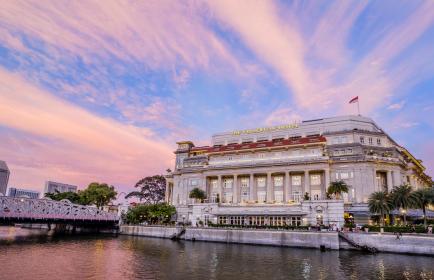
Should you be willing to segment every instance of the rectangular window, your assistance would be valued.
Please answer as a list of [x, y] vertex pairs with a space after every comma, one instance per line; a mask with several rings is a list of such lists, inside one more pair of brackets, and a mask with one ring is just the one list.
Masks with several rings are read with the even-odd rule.
[[279, 187], [283, 186], [283, 176], [277, 176], [273, 177], [274, 181], [274, 185], [275, 187]]
[[243, 189], [241, 192], [241, 201], [244, 202], [248, 201], [249, 199], [249, 190], [247, 189]]
[[244, 177], [242, 178], [241, 179], [241, 187], [242, 189], [250, 187], [249, 186], [249, 178]]
[[274, 192], [275, 200], [275, 201], [280, 203], [283, 202], [283, 191], [276, 191]]
[[363, 144], [365, 143], [364, 138], [363, 136], [360, 136], [360, 143]]
[[233, 179], [231, 179], [227, 178], [223, 180], [224, 184], [224, 187], [227, 188], [232, 188], [233, 183]]
[[191, 182], [191, 186], [197, 186], [198, 184], [198, 180], [196, 179], [192, 179]]
[[266, 202], [266, 192], [264, 191], [258, 191], [257, 195], [258, 197], [258, 203], [262, 203]]
[[214, 190], [218, 189], [218, 181], [217, 179], [214, 179], [210, 180], [210, 186], [212, 190]]
[[381, 146], [381, 139], [379, 138], [377, 138], [377, 145], [380, 146]]
[[266, 185], [266, 178], [264, 177], [258, 177], [257, 180], [257, 187], [265, 187]]
[[299, 175], [293, 175], [295, 176], [291, 176], [292, 185], [297, 186], [301, 186], [301, 176]]
[[373, 141], [371, 137], [368, 138], [369, 145], [372, 145]]
[[310, 175], [310, 184], [313, 185], [320, 185], [321, 183], [321, 176], [316, 174], [314, 175]]
[[291, 217], [291, 225], [294, 226], [300, 226], [301, 224], [301, 217]]
[[232, 192], [225, 192], [224, 195], [224, 199], [223, 203], [232, 203]]
[[302, 193], [299, 191], [294, 191], [292, 192], [293, 200], [293, 201], [298, 203], [299, 202], [302, 200]]

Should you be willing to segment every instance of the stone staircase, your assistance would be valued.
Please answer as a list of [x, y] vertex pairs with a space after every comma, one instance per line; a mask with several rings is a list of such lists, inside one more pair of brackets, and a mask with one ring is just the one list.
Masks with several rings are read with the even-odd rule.
[[183, 228], [179, 228], [178, 232], [174, 234], [169, 238], [172, 240], [180, 240], [183, 235], [185, 234], [186, 230], [185, 226], [181, 227]]
[[375, 254], [376, 253], [378, 252], [378, 249], [374, 247], [371, 247], [366, 245], [362, 245], [358, 243], [349, 237], [349, 235], [344, 233], [345, 232], [339, 232], [339, 237], [346, 241], [348, 243], [352, 246], [363, 251]]

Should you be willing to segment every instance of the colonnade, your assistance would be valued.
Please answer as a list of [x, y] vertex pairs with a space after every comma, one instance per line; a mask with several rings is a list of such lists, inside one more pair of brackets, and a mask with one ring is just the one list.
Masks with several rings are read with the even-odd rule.
[[[206, 176], [207, 192], [207, 196], [211, 202], [215, 202], [216, 194], [218, 194], [219, 202], [237, 204], [241, 202], [256, 203], [263, 203], [258, 196], [258, 192], [266, 192], [265, 201], [267, 203], [281, 202], [286, 203], [290, 201], [296, 200], [293, 195], [295, 191], [301, 200], [302, 200], [305, 193], [309, 193], [310, 199], [326, 199], [326, 190], [330, 183], [330, 169], [323, 169], [321, 170], [307, 170], [291, 171], [287, 170], [268, 172], [258, 172], [235, 174], [222, 174]], [[247, 189], [248, 191], [248, 197], [243, 197], [243, 189], [241, 186], [241, 178], [248, 178], [248, 184]], [[310, 180], [310, 175], [320, 175], [320, 184], [315, 185]], [[300, 176], [301, 180], [299, 185], [292, 184], [291, 176]], [[274, 177], [281, 176], [283, 180], [282, 184], [274, 185]], [[265, 178], [265, 186], [259, 186], [258, 182], [258, 178]], [[233, 179], [232, 184], [229, 186], [224, 184], [224, 179]], [[226, 201], [225, 193], [232, 193], [231, 201]], [[282, 191], [282, 197], [276, 198], [274, 193]]]

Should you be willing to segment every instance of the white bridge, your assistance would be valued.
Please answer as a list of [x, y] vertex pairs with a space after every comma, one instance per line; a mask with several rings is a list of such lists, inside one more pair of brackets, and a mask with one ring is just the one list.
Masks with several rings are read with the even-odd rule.
[[56, 201], [48, 199], [11, 198], [13, 197], [0, 196], [0, 223], [10, 222], [37, 223], [69, 223], [78, 224], [82, 223], [87, 224], [113, 224], [117, 223], [119, 219], [116, 213], [111, 213], [100, 210], [95, 207], [74, 204], [67, 200]]

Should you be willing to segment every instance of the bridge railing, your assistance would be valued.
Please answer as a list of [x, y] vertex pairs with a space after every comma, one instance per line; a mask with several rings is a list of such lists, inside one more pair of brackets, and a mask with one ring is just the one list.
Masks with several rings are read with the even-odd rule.
[[112, 213], [100, 210], [98, 208], [91, 206], [86, 206], [74, 204], [66, 200], [58, 201], [47, 199], [14, 198], [4, 196], [0, 196], [0, 218], [19, 218], [42, 219], [83, 220], [92, 221], [90, 220], [99, 221], [117, 221], [118, 217], [116, 213]]

